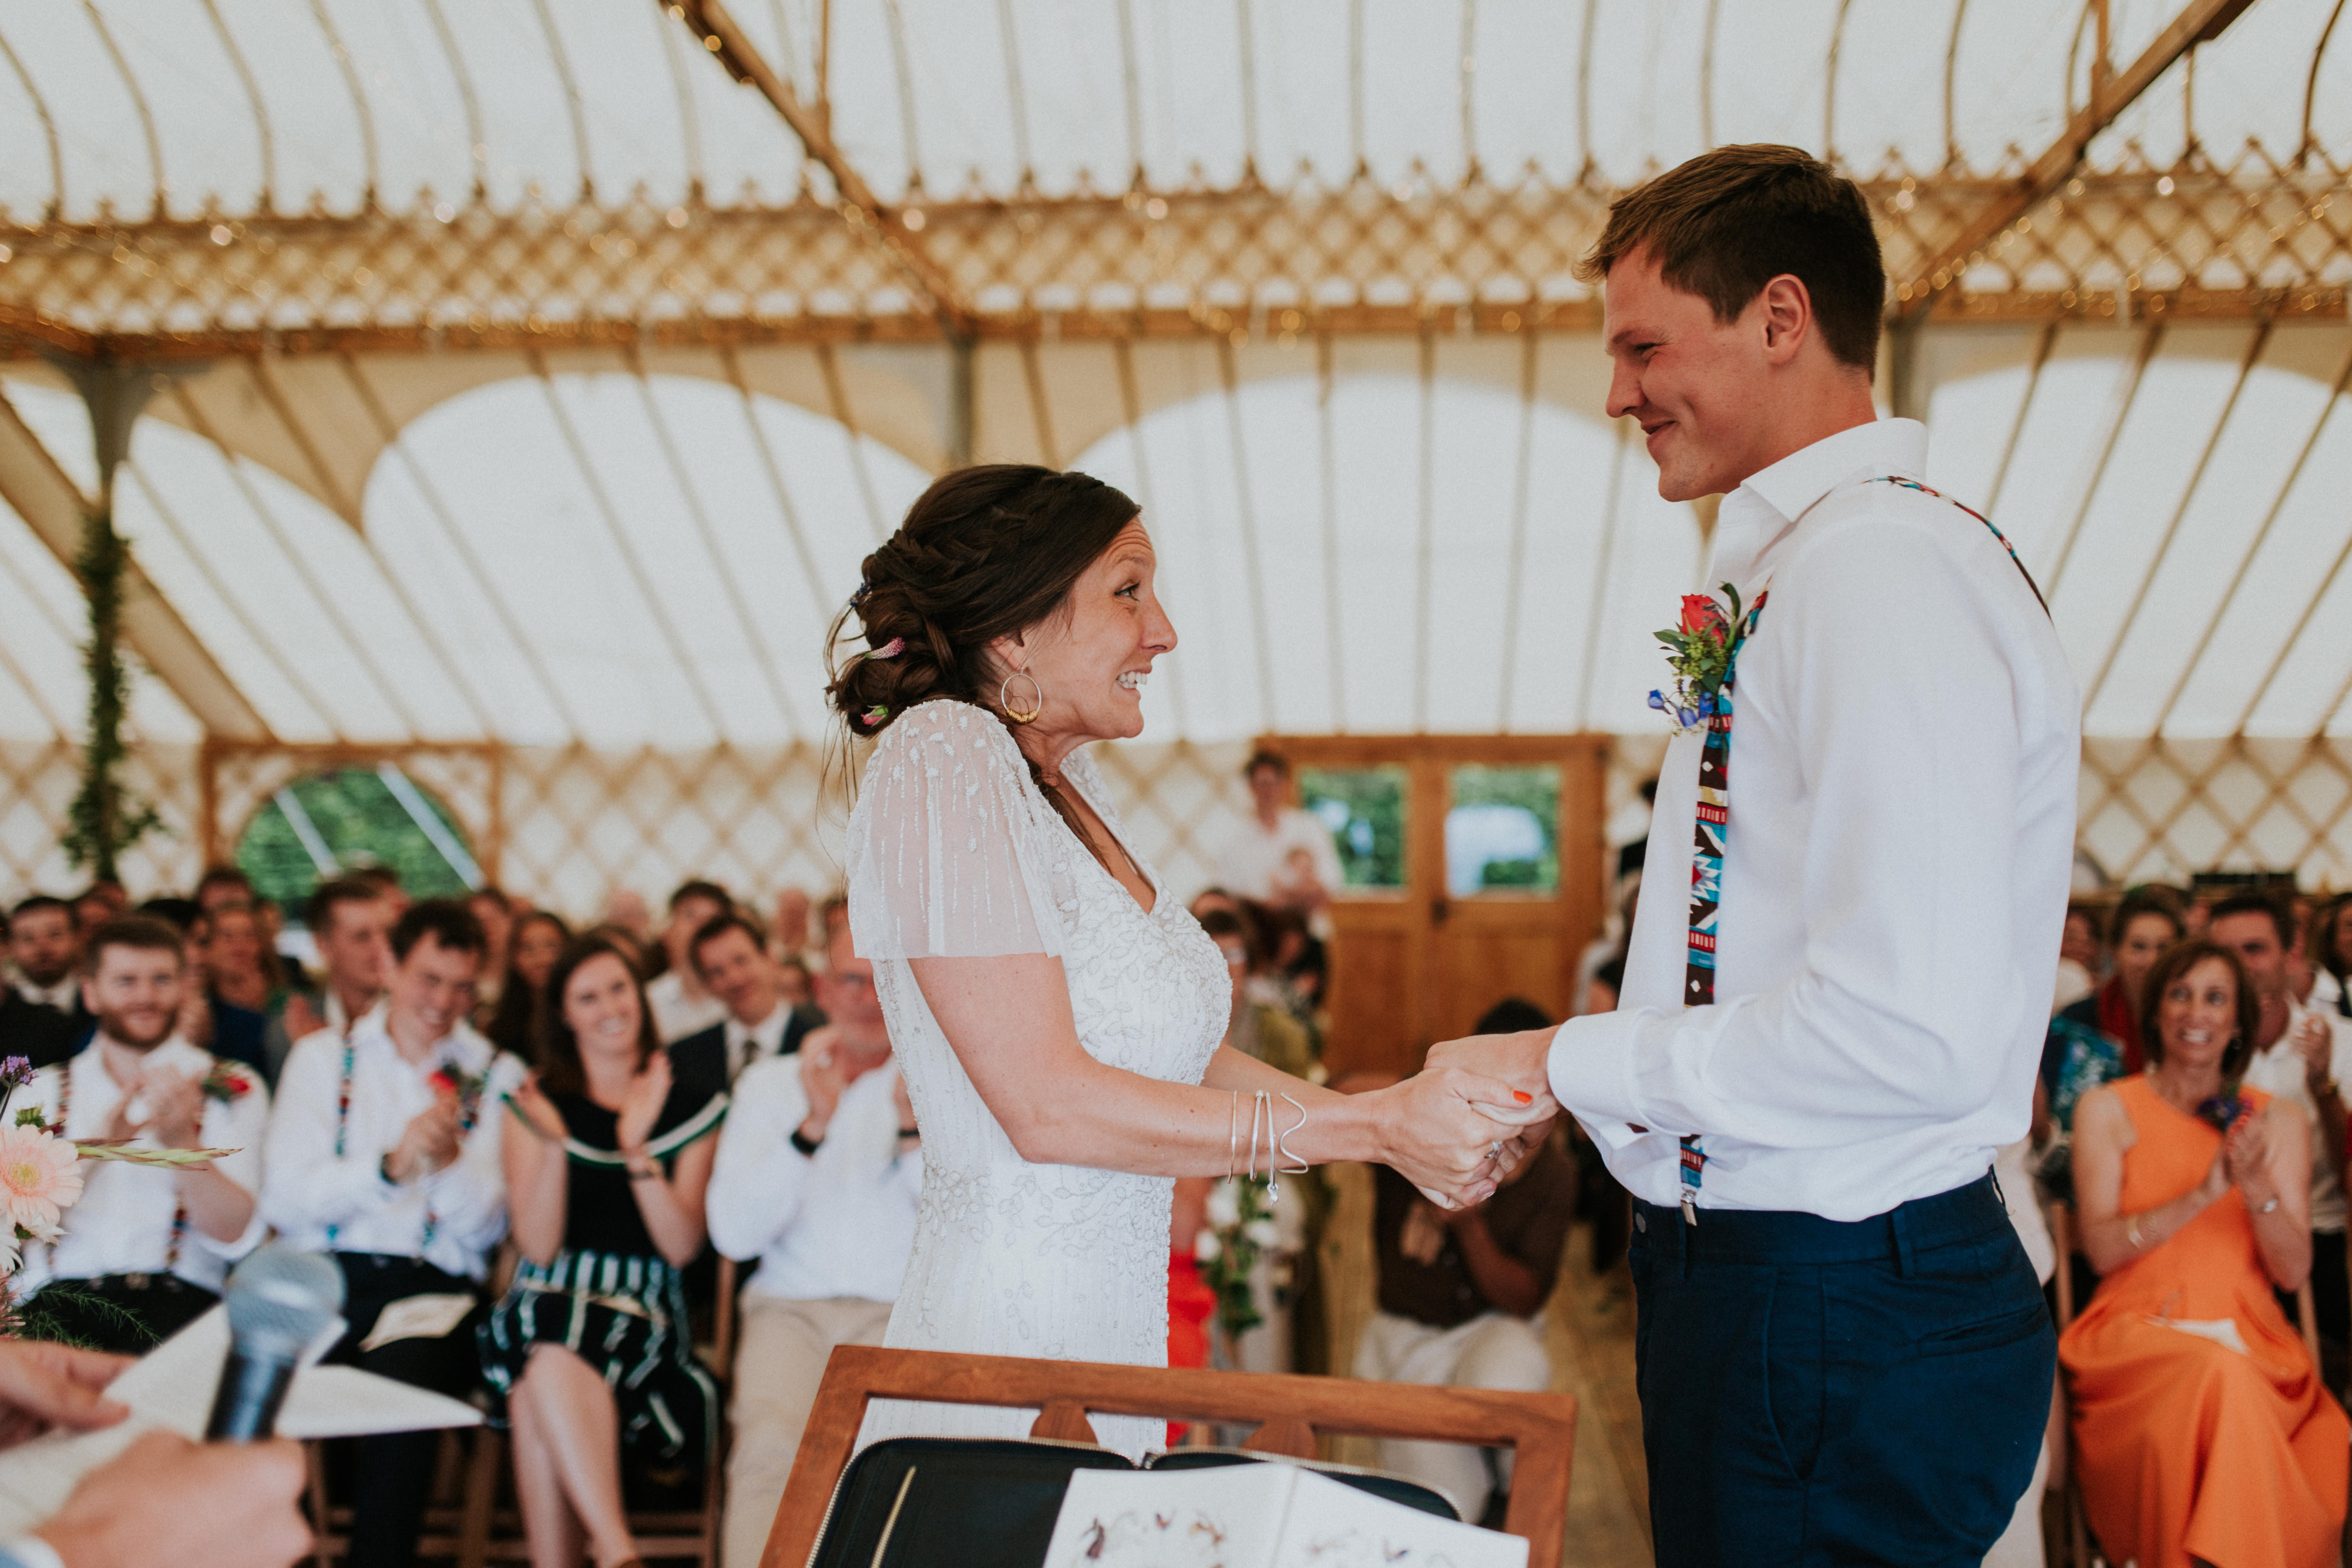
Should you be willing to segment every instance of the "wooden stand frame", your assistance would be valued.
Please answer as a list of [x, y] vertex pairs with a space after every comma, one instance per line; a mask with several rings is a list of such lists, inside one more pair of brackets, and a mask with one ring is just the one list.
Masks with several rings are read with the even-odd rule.
[[1087, 1413], [1259, 1425], [1245, 1448], [1312, 1458], [1318, 1432], [1512, 1447], [1517, 1453], [1506, 1531], [1529, 1542], [1528, 1568], [1558, 1568], [1562, 1548], [1577, 1408], [1572, 1395], [1496, 1392], [1295, 1375], [1175, 1369], [842, 1346], [832, 1352], [759, 1568], [806, 1568], [838, 1479], [850, 1458], [869, 1401], [877, 1397], [1039, 1410], [1031, 1436], [1092, 1443]]

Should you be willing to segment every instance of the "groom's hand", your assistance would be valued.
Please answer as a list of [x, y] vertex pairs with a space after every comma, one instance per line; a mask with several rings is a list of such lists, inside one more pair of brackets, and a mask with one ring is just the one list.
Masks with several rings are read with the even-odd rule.
[[1500, 1035], [1472, 1037], [1438, 1044], [1429, 1050], [1425, 1065], [1430, 1068], [1456, 1068], [1497, 1079], [1534, 1097], [1536, 1105], [1546, 1108], [1547, 1116], [1556, 1114], [1560, 1108], [1552, 1094], [1549, 1072], [1549, 1049], [1556, 1032], [1549, 1028]]

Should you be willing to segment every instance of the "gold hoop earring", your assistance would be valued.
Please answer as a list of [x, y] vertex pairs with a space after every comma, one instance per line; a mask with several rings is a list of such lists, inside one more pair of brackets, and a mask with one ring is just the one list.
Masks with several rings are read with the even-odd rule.
[[[1000, 708], [1010, 721], [1016, 724], [1024, 724], [1034, 721], [1041, 716], [1045, 700], [1041, 683], [1026, 671], [1015, 670], [1006, 676], [1000, 687]], [[1011, 704], [1008, 698], [1010, 680], [1016, 677], [1030, 680], [1034, 695], [1033, 704], [1026, 711], [1017, 710]]]

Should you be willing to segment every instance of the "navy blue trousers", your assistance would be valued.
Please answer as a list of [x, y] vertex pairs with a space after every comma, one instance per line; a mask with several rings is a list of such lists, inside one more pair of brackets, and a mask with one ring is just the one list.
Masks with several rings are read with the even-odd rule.
[[1975, 1565], [2005, 1528], [2034, 1468], [2050, 1405], [2056, 1342], [2039, 1287], [1990, 1177], [1862, 1222], [1839, 1223], [1805, 1214], [1702, 1210], [1690, 1226], [1677, 1210], [1636, 1202], [1630, 1260], [1638, 1300], [1637, 1362], [1656, 1561], [1661, 1568], [1818, 1564]]

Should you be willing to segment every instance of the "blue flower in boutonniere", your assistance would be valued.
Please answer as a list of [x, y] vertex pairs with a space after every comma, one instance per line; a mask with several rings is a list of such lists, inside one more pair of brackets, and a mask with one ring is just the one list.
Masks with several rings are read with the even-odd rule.
[[2226, 1137], [2247, 1108], [2244, 1099], [2233, 1093], [2225, 1092], [2203, 1100], [2198, 1109], [2198, 1115]]
[[1648, 706], [1665, 714], [1677, 731], [1708, 727], [1722, 708], [1721, 689], [1729, 675], [1738, 647], [1753, 626], [1753, 614], [1744, 614], [1739, 592], [1727, 582], [1721, 588], [1729, 602], [1728, 613], [1717, 596], [1706, 595], [1684, 595], [1678, 626], [1654, 634], [1669, 650], [1669, 663], [1675, 676], [1671, 690], [1652, 690]]

